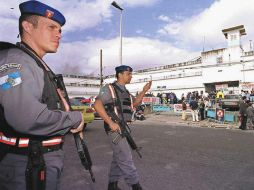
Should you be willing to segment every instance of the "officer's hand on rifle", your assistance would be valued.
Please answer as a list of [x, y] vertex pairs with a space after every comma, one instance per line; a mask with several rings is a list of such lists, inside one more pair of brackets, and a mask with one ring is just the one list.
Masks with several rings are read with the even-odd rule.
[[119, 125], [117, 124], [119, 123], [111, 122], [113, 123], [109, 124], [109, 126], [112, 132], [117, 132], [121, 133], [121, 130]]
[[70, 130], [71, 133], [83, 132], [84, 124], [84, 119], [82, 114], [81, 112], [82, 118], [82, 120], [80, 124], [77, 128], [73, 129]]

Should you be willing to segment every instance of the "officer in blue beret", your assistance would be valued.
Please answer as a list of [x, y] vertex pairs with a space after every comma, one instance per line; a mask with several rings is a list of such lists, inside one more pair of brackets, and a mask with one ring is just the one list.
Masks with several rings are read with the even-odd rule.
[[38, 1], [26, 1], [19, 5], [21, 15], [19, 19], [19, 30], [21, 41], [15, 45], [5, 42], [0, 42], [0, 139], [0, 189], [3, 190], [54, 190], [59, 189], [59, 180], [63, 166], [64, 154], [62, 149], [63, 143], [63, 138], [68, 132], [77, 133], [82, 131], [84, 126], [84, 120], [82, 114], [77, 111], [69, 112], [70, 109], [61, 91], [56, 82], [56, 76], [50, 69], [47, 64], [43, 61], [43, 57], [48, 53], [54, 53], [57, 51], [61, 37], [61, 28], [65, 23], [65, 17], [57, 10], [49, 6]]
[[[111, 145], [113, 152], [113, 156], [110, 169], [109, 176], [108, 190], [121, 190], [118, 186], [118, 182], [120, 178], [124, 178], [127, 184], [134, 190], [142, 190], [139, 180], [139, 176], [136, 168], [132, 159], [132, 155], [128, 141], [124, 138], [120, 138], [121, 140], [117, 142], [115, 141], [121, 132], [120, 123], [122, 124], [122, 121], [129, 123], [132, 121], [132, 116], [135, 108], [141, 103], [143, 98], [145, 94], [150, 88], [153, 82], [151, 81], [144, 85], [143, 90], [135, 97], [126, 89], [125, 85], [130, 83], [132, 78], [132, 72], [133, 70], [130, 66], [122, 65], [115, 68], [117, 81], [111, 84], [107, 84], [101, 88], [100, 92], [96, 99], [94, 106], [96, 110], [101, 117], [104, 121], [104, 127], [106, 132], [111, 140]], [[117, 121], [113, 116], [117, 115], [121, 121], [121, 122], [117, 122]], [[115, 114], [111, 115], [113, 111]]]
[[115, 68], [116, 73], [118, 73], [126, 71], [132, 72], [133, 70], [130, 66], [124, 65], [122, 65]]

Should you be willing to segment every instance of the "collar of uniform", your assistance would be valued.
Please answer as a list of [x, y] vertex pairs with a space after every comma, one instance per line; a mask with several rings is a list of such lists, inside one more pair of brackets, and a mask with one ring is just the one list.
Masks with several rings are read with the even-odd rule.
[[27, 44], [24, 42], [18, 42], [15, 44], [19, 47], [22, 47], [27, 49], [31, 51], [37, 56], [39, 57], [37, 53]]
[[126, 91], [126, 89], [125, 85], [122, 85], [120, 84], [116, 81], [115, 83], [121, 90]]
[[[30, 54], [34, 54], [33, 56], [37, 57], [37, 59], [39, 59], [41, 64], [42, 64], [47, 71], [51, 71], [47, 65], [43, 60], [43, 59], [38, 56], [38, 55], [29, 45], [24, 42], [17, 42], [16, 45], [22, 49], [22, 47], [24, 52], [25, 50], [23, 49], [26, 49], [26, 52], [31, 56]], [[29, 52], [31, 53], [28, 53]]]

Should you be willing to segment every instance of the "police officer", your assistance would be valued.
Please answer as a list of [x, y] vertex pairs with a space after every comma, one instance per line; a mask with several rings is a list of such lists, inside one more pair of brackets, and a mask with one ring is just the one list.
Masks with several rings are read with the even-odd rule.
[[116, 108], [118, 112], [122, 114], [126, 122], [131, 122], [133, 107], [137, 107], [141, 102], [145, 94], [151, 87], [152, 81], [149, 82], [144, 86], [142, 91], [134, 98], [128, 91], [124, 85], [129, 84], [132, 78], [132, 68], [126, 65], [122, 65], [115, 68], [117, 81], [112, 84], [107, 84], [101, 89], [99, 94], [96, 99], [94, 106], [96, 110], [103, 120], [104, 120], [105, 124], [104, 126], [107, 134], [109, 135], [112, 149], [113, 151], [113, 158], [109, 174], [109, 179], [108, 190], [121, 190], [117, 185], [119, 178], [123, 177], [128, 185], [132, 187], [133, 190], [143, 190], [139, 182], [139, 177], [135, 166], [133, 162], [130, 148], [125, 138], [116, 143], [111, 142], [115, 136], [116, 132], [120, 132], [121, 130], [118, 124], [111, 119], [107, 113], [106, 105], [114, 103], [116, 97], [114, 93], [118, 94], [120, 101], [122, 110], [118, 110], [121, 108]]
[[63, 166], [64, 153], [62, 149], [63, 141], [63, 136], [68, 132], [76, 133], [83, 130], [84, 123], [82, 114], [79, 112], [68, 112], [69, 108], [59, 88], [57, 88], [54, 74], [42, 59], [46, 53], [56, 53], [61, 36], [61, 28], [65, 23], [65, 17], [57, 10], [49, 6], [37, 1], [26, 1], [19, 5], [21, 13], [19, 20], [19, 29], [21, 41], [15, 45], [8, 43], [1, 42], [0, 45], [0, 143], [0, 190], [10, 190], [41, 189], [54, 190], [59, 188], [59, 179]]

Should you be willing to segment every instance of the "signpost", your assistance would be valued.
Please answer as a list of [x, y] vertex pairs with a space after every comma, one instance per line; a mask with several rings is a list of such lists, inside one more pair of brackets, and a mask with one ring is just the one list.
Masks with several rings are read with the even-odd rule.
[[[177, 113], [182, 113], [182, 104], [174, 104], [174, 112]], [[190, 104], [187, 104], [187, 108], [186, 113], [191, 113], [191, 109], [189, 105]]]
[[156, 105], [160, 104], [160, 98], [158, 97], [143, 97], [142, 102], [144, 104], [149, 104]]
[[215, 114], [215, 119], [220, 122], [223, 123], [224, 123], [225, 119], [225, 109], [217, 108], [216, 107]]

